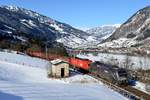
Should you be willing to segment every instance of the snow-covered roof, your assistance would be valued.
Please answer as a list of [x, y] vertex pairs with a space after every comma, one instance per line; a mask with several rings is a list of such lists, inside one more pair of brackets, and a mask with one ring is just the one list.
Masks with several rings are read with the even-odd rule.
[[52, 60], [51, 63], [55, 65], [57, 64], [64, 63], [68, 63], [60, 59], [55, 59], [57, 60]]

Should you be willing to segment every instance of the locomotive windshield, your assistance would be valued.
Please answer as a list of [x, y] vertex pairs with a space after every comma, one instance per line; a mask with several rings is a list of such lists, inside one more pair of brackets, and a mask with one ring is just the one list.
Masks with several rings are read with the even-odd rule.
[[122, 70], [118, 71], [119, 78], [120, 77], [127, 77], [127, 73], [126, 70]]

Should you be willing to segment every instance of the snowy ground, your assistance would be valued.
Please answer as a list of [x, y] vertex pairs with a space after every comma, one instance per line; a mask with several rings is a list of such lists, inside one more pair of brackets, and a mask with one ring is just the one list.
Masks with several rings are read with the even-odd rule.
[[21, 65], [24, 65], [32, 67], [36, 67], [41, 68], [45, 66], [47, 65], [45, 64], [49, 63], [45, 60], [40, 59], [32, 57], [31, 57], [24, 55], [15, 54], [15, 51], [13, 55], [13, 53], [1, 52], [0, 53], [0, 60], [3, 61], [14, 63]]
[[0, 100], [125, 100], [126, 98], [117, 93], [112, 90], [111, 90], [106, 87], [101, 83], [89, 76], [80, 74], [72, 74], [70, 78], [60, 79], [48, 79], [46, 76], [46, 71], [45, 67], [47, 63], [47, 61], [35, 58], [33, 58], [26, 56], [9, 53], [0, 52]]
[[[146, 89], [146, 84], [145, 84], [141, 82], [136, 82], [136, 86], [132, 86], [135, 88], [144, 92], [148, 94], [150, 94], [150, 91], [149, 93]], [[149, 84], [149, 86], [150, 86], [150, 85]]]
[[91, 54], [84, 54], [86, 55], [81, 54], [77, 55], [78, 57], [83, 58], [87, 58], [93, 61], [101, 61], [107, 63], [115, 64], [121, 67], [124, 67], [125, 66], [127, 61], [128, 61], [128, 65], [131, 66], [128, 68], [135, 69], [141, 68], [144, 69], [150, 69], [150, 58], [146, 57], [130, 56], [118, 54], [103, 53], [99, 53], [97, 56], [95, 56]]

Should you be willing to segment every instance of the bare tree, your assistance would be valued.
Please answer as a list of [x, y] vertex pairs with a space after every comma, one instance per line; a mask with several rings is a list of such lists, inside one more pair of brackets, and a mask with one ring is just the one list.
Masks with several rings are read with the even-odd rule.
[[119, 66], [119, 62], [117, 58], [115, 58], [112, 56], [109, 61], [108, 63], [112, 65]]
[[131, 60], [129, 55], [127, 54], [125, 58], [124, 65], [124, 66], [126, 69], [130, 69], [131, 67]]
[[139, 58], [139, 62], [140, 66], [138, 67], [142, 67], [143, 66], [143, 62], [140, 56]]
[[147, 56], [145, 54], [144, 59], [144, 64], [145, 66], [143, 67], [147, 68], [148, 67]]

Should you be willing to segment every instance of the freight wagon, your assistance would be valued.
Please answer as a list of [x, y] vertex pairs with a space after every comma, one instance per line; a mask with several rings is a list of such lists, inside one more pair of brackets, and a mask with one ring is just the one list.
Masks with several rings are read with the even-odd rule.
[[27, 51], [27, 54], [34, 57], [37, 57], [48, 60], [62, 59], [64, 59], [62, 60], [68, 61], [68, 58], [65, 57], [60, 55], [53, 54], [47, 53], [47, 56], [45, 52], [39, 51]]
[[73, 67], [77, 67], [78, 69], [82, 69], [88, 71], [90, 66], [88, 65], [90, 65], [92, 61], [88, 59], [83, 59], [75, 57], [76, 58], [70, 57], [68, 60], [68, 61]]

